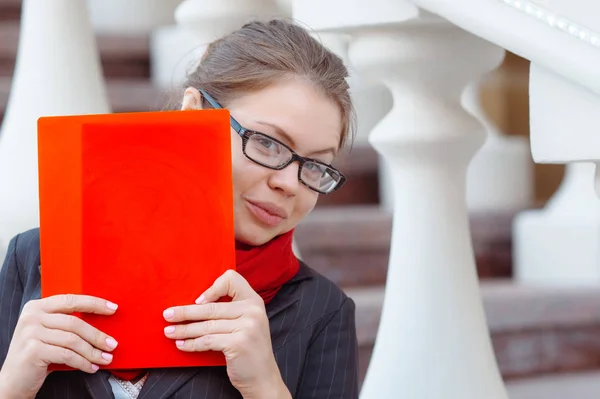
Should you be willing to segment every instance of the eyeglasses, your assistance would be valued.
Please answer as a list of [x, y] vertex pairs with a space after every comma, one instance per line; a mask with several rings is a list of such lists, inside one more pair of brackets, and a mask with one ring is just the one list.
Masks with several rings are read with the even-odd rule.
[[[278, 140], [263, 133], [251, 130], [245, 128], [231, 116], [230, 119], [231, 127], [242, 137], [242, 149], [245, 156], [252, 161], [260, 165], [273, 170], [282, 170], [295, 161], [299, 162], [298, 179], [303, 185], [321, 194], [328, 194], [340, 189], [347, 179], [341, 173], [330, 165], [313, 159], [300, 156], [288, 146]], [[222, 109], [221, 105], [205, 91], [199, 90], [205, 99], [213, 108]]]

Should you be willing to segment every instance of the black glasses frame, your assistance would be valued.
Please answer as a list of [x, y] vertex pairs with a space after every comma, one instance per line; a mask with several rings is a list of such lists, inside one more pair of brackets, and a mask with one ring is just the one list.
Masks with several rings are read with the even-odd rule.
[[[272, 170], [282, 170], [294, 162], [299, 162], [298, 175], [298, 180], [306, 187], [321, 194], [330, 194], [340, 189], [346, 181], [346, 177], [335, 168], [328, 164], [314, 159], [300, 156], [291, 148], [286, 144], [275, 138], [261, 132], [256, 131], [244, 128], [234, 117], [230, 115], [230, 122], [231, 126], [242, 139], [242, 149], [245, 156], [252, 161], [262, 166]], [[281, 145], [290, 151], [292, 155], [290, 159], [285, 163], [275, 167], [258, 161], [247, 155], [246, 151], [246, 147], [249, 140], [253, 135], [258, 135], [263, 136]], [[306, 162], [310, 162], [322, 165], [327, 168], [330, 172], [339, 176], [338, 184], [332, 190], [327, 192], [319, 190], [311, 186], [304, 182], [301, 175], [303, 167]], [[199, 90], [208, 103], [215, 109], [222, 109], [223, 107], [213, 98], [203, 90]]]

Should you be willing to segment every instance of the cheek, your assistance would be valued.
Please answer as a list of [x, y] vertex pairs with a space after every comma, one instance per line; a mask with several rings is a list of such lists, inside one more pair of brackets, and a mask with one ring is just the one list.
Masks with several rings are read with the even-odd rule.
[[261, 185], [261, 183], [265, 180], [269, 170], [251, 161], [242, 153], [241, 149], [237, 150], [233, 149], [232, 156], [232, 176], [234, 199], [237, 202], [242, 195], [249, 192], [256, 192], [256, 187]]
[[294, 212], [294, 219], [293, 223], [296, 224], [304, 217], [313, 210], [315, 206], [318, 199], [318, 193], [312, 191], [302, 189], [302, 193], [296, 197], [296, 202]]

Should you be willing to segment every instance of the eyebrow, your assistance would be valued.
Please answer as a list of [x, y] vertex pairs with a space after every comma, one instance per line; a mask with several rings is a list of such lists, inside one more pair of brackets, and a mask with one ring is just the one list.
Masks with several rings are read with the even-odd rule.
[[[256, 120], [254, 122], [273, 128], [277, 134], [285, 139], [291, 147], [295, 148], [296, 146], [294, 141], [289, 134], [286, 133], [283, 129], [278, 126], [264, 121]], [[330, 153], [336, 156], [337, 148], [331, 147], [326, 149], [313, 152], [311, 155], [318, 155]]]

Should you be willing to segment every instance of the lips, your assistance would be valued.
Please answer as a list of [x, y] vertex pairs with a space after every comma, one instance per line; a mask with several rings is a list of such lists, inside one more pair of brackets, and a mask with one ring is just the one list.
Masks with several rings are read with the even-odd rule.
[[276, 226], [288, 217], [287, 212], [282, 208], [272, 203], [255, 201], [246, 200], [247, 206], [253, 215], [260, 221], [265, 224], [269, 226]]

